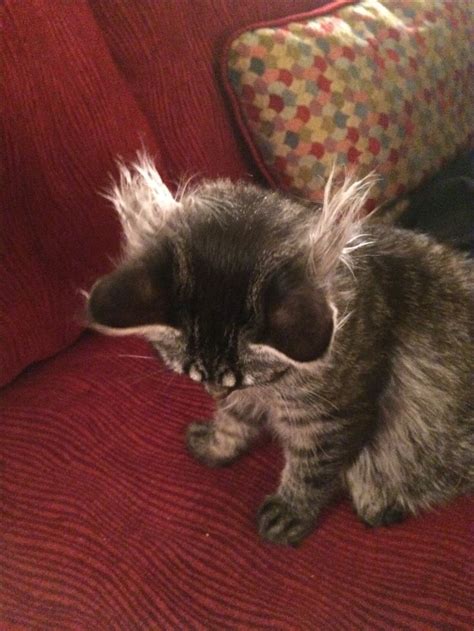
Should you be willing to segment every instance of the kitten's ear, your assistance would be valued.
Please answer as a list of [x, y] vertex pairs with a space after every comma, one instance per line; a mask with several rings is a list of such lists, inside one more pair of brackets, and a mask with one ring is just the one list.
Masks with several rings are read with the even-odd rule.
[[297, 284], [289, 284], [279, 279], [271, 284], [267, 293], [266, 316], [266, 330], [263, 342], [281, 352], [291, 359], [300, 362], [310, 362], [322, 357], [328, 348], [332, 337], [334, 325], [333, 318], [333, 312], [327, 301], [323, 291], [305, 280]]
[[171, 298], [168, 283], [156, 278], [156, 274], [144, 264], [135, 264], [130, 266], [120, 268], [98, 280], [92, 289], [88, 301], [88, 319], [91, 326], [104, 329], [118, 329], [117, 333], [125, 333], [142, 326], [151, 325], [170, 324]]

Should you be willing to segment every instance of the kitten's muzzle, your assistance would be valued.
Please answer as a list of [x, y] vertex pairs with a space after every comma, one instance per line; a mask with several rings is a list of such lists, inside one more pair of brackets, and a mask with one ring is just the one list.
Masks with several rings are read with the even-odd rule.
[[207, 391], [214, 399], [218, 400], [222, 400], [232, 392], [235, 388], [228, 387], [217, 385], [206, 384], [205, 387]]

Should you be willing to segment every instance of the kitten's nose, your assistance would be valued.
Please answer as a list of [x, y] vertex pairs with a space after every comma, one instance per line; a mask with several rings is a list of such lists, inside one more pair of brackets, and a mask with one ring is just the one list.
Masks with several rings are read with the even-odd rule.
[[232, 388], [226, 387], [220, 385], [216, 385], [206, 384], [206, 390], [213, 398], [217, 400], [221, 400], [227, 396], [231, 392]]

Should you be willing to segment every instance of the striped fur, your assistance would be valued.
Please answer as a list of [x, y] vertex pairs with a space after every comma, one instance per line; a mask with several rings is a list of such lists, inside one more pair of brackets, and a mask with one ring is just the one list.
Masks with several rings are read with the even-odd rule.
[[[316, 207], [241, 183], [207, 182], [181, 192], [178, 203], [168, 197], [156, 172], [148, 164], [135, 166], [135, 176], [125, 171], [113, 197], [122, 217], [129, 256], [112, 277], [100, 281], [91, 292], [89, 314], [92, 325], [105, 332], [146, 335], [172, 369], [202, 383], [219, 402], [213, 424], [193, 423], [187, 432], [188, 449], [201, 461], [213, 467], [229, 463], [249, 448], [263, 425], [269, 427], [281, 442], [286, 461], [278, 490], [265, 501], [258, 515], [259, 532], [264, 538], [277, 543], [296, 545], [313, 529], [322, 508], [342, 489], [348, 490], [360, 519], [371, 525], [388, 524], [472, 490], [474, 473], [472, 376], [473, 370], [473, 264], [429, 238], [386, 226], [362, 225], [358, 217], [372, 180], [347, 181], [335, 191], [332, 176], [326, 187], [322, 207]], [[141, 199], [151, 206], [141, 210]], [[129, 307], [130, 314], [115, 313]]]

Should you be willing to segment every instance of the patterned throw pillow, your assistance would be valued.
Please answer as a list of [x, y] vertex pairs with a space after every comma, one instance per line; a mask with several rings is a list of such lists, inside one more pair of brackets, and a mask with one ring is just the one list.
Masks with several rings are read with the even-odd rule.
[[224, 71], [228, 78], [227, 87], [242, 129], [260, 166], [270, 183], [312, 199], [320, 199], [322, 178], [326, 178], [332, 166], [355, 168], [361, 176], [375, 169], [381, 176], [367, 208], [391, 199], [415, 186], [472, 141], [474, 114], [474, 85], [473, 42], [474, 8], [471, 0], [364, 0], [357, 3], [338, 2], [313, 13], [241, 32], [228, 44]]

